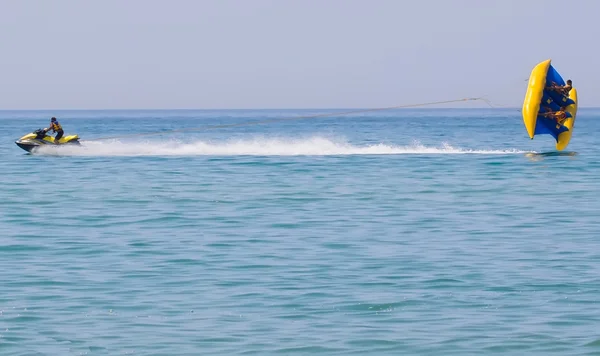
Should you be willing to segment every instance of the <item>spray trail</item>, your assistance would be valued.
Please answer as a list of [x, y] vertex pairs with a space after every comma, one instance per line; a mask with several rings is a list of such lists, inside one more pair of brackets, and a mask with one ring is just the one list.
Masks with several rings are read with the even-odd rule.
[[288, 156], [311, 155], [316, 156], [339, 155], [389, 155], [412, 154], [483, 154], [487, 155], [500, 154], [512, 154], [525, 153], [525, 151], [515, 150], [478, 150], [458, 148], [444, 143], [439, 147], [425, 146], [417, 142], [407, 146], [400, 146], [381, 143], [377, 144], [361, 145], [351, 144], [345, 141], [338, 141], [327, 138], [317, 137], [303, 139], [284, 139], [262, 138], [214, 142], [208, 141], [197, 141], [185, 143], [176, 141], [131, 142], [109, 141], [96, 142], [92, 141], [82, 142], [82, 146], [44, 146], [35, 153], [39, 155], [84, 156], [224, 156], [246, 155], [267, 156]]

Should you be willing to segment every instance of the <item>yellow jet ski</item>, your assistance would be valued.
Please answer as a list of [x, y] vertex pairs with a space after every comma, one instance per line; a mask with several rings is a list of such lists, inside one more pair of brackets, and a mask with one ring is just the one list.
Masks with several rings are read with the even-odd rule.
[[38, 147], [48, 145], [55, 146], [59, 146], [64, 144], [73, 145], [80, 145], [79, 139], [79, 135], [72, 135], [64, 136], [60, 138], [58, 144], [55, 141], [54, 137], [47, 135], [47, 131], [43, 129], [39, 129], [24, 136], [14, 142], [19, 146], [19, 147], [28, 152], [33, 153]]

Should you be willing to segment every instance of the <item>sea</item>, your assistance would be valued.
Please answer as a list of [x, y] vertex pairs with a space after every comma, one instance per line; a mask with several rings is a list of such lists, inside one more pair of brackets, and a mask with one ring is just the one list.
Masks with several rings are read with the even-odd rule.
[[[314, 110], [213, 110], [0, 111], [0, 356], [67, 355], [495, 355], [600, 355], [600, 109], [580, 107], [569, 147], [558, 153], [552, 135], [528, 137], [518, 108], [418, 108], [349, 113], [344, 109]], [[81, 146], [48, 147], [31, 155], [14, 144], [19, 137], [48, 125], [51, 116], [56, 116], [68, 135], [79, 134]]]

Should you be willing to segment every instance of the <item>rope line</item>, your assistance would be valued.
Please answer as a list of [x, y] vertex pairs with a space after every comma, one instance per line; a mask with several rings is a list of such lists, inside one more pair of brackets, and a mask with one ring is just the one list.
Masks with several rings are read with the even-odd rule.
[[477, 98], [484, 102], [491, 108], [497, 108], [514, 109], [518, 112], [522, 112], [522, 110], [518, 108], [515, 109], [515, 108], [510, 106], [504, 105], [495, 105], [488, 99], [484, 96], [479, 98]]
[[129, 137], [150, 136], [181, 132], [200, 131], [223, 128], [263, 124], [284, 121], [306, 119], [325, 117], [346, 115], [360, 113], [389, 110], [401, 108], [405, 108], [425, 106], [457, 102], [466, 101], [475, 101], [480, 100], [486, 102], [491, 107], [493, 107], [488, 100], [482, 97], [477, 98], [468, 98], [413, 104], [367, 109], [362, 109], [343, 112], [312, 115], [261, 120], [242, 123], [228, 124], [213, 125], [196, 128], [190, 128], [164, 131], [158, 132], [133, 134], [104, 137], [88, 140], [86, 141], [95, 141], [106, 140]]

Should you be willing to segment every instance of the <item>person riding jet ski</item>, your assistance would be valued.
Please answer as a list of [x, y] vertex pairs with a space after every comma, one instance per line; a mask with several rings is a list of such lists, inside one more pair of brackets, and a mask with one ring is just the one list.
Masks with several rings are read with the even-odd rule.
[[45, 129], [44, 128], [44, 132], [47, 132], [51, 130], [56, 134], [54, 141], [55, 144], [59, 144], [59, 140], [61, 139], [64, 134], [62, 127], [55, 117], [52, 117], [51, 120], [50, 127]]

